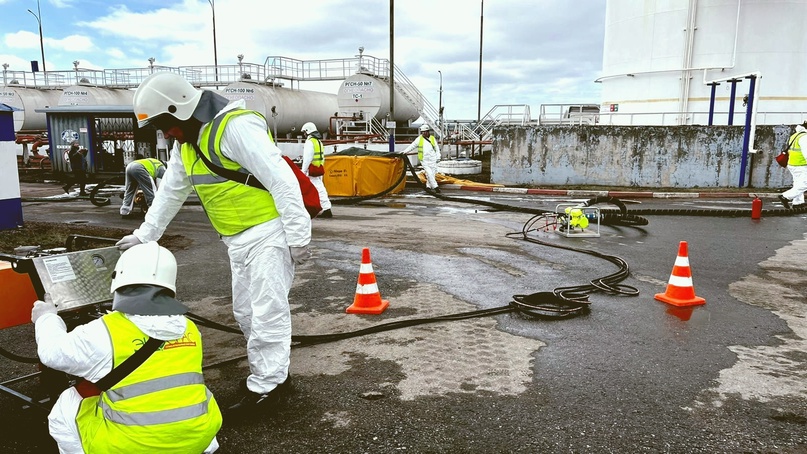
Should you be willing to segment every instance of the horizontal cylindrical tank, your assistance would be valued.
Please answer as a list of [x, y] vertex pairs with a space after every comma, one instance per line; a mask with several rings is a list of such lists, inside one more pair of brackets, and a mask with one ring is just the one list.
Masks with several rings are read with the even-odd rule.
[[[338, 110], [336, 96], [332, 94], [314, 91], [296, 90], [280, 87], [246, 82], [235, 82], [218, 92], [230, 100], [243, 99], [248, 109], [254, 110], [265, 116], [270, 130], [280, 136], [299, 131], [304, 123], [313, 122], [321, 133], [328, 131], [330, 119]], [[275, 112], [271, 112], [274, 106]]]
[[[338, 91], [337, 97], [339, 105], [339, 111], [342, 116], [361, 115], [365, 118], [375, 118], [379, 120], [385, 120], [390, 110], [390, 86], [387, 81], [364, 74], [355, 74], [344, 80]], [[419, 105], [414, 104], [403, 97], [400, 93], [396, 92], [394, 100], [394, 121], [399, 122], [404, 122], [415, 120], [420, 116], [419, 109], [422, 104], [422, 99], [415, 100]], [[418, 93], [416, 89], [411, 92]]]
[[768, 0], [694, 0], [670, 2], [644, 2], [632, 0], [607, 0], [601, 84], [601, 123], [645, 125], [707, 124], [711, 94], [710, 82], [720, 83], [715, 87], [714, 124], [727, 124], [732, 84], [726, 81], [736, 77], [733, 125], [743, 124], [746, 111], [742, 98], [751, 91], [749, 75], [756, 75], [754, 107], [758, 124], [801, 124], [807, 92], [807, 72], [800, 70], [804, 59], [804, 41], [789, 30], [800, 30], [807, 11], [807, 0], [772, 1]]
[[74, 105], [83, 106], [120, 105], [132, 105], [134, 91], [125, 89], [114, 89], [98, 87], [91, 87], [76, 85], [64, 88], [58, 104], [60, 106]]
[[0, 88], [0, 102], [23, 110], [13, 112], [15, 132], [44, 132], [46, 129], [46, 113], [36, 113], [34, 109], [39, 109], [50, 106], [56, 106], [61, 95], [62, 90], [49, 90], [30, 88], [4, 86]]

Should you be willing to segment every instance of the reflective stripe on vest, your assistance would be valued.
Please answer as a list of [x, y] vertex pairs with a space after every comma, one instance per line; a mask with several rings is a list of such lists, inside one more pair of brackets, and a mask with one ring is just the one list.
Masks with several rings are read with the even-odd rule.
[[152, 178], [153, 179], [157, 177], [157, 172], [159, 168], [163, 167], [162, 162], [156, 159], [152, 158], [147, 158], [138, 160], [134, 161], [135, 162], [141, 164], [147, 171]]
[[314, 149], [314, 153], [311, 165], [316, 166], [320, 166], [324, 164], [324, 157], [323, 148], [322, 144], [320, 140], [314, 137], [309, 137], [307, 140], [311, 141]]
[[[418, 146], [418, 159], [421, 160], [423, 159], [423, 146], [425, 137], [421, 134]], [[434, 136], [430, 136], [429, 141], [432, 146], [433, 150], [436, 150], [436, 142], [434, 138]]]
[[[202, 452], [218, 431], [222, 420], [220, 411], [215, 399], [204, 384], [202, 372], [202, 349], [201, 336], [196, 325], [188, 319], [185, 334], [178, 339], [166, 342], [144, 362], [114, 386], [100, 395], [83, 399], [76, 418], [84, 452]], [[148, 337], [120, 312], [113, 312], [102, 317], [112, 343], [113, 367], [118, 367], [146, 342]]]
[[98, 405], [107, 421], [126, 426], [144, 426], [173, 423], [188, 420], [196, 417], [203, 416], [207, 413], [208, 407], [213, 394], [206, 390], [206, 400], [199, 403], [179, 408], [149, 412], [130, 413], [114, 411], [104, 400], [100, 400]]
[[791, 135], [788, 142], [790, 144], [789, 151], [788, 165], [793, 166], [803, 166], [807, 165], [807, 160], [804, 155], [799, 143], [799, 139], [807, 133], [802, 132], [798, 132]]
[[[182, 162], [188, 176], [195, 189], [212, 225], [219, 234], [226, 236], [234, 235], [254, 226], [279, 217], [273, 197], [268, 191], [256, 188], [222, 177], [211, 171], [197, 155], [191, 143], [184, 143], [181, 149]], [[247, 110], [233, 110], [220, 115], [204, 126], [200, 137], [199, 148], [213, 164], [245, 174], [250, 174], [236, 162], [225, 157], [220, 150], [221, 140], [228, 121], [237, 116], [247, 114], [254, 114], [264, 118], [258, 112]], [[268, 132], [270, 139], [272, 134]]]

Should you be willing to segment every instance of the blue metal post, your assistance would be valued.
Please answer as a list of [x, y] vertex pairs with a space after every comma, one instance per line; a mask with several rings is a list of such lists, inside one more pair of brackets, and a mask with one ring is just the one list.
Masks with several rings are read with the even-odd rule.
[[736, 91], [736, 84], [740, 81], [736, 79], [732, 79], [727, 82], [731, 82], [731, 90], [729, 107], [728, 118], [728, 125], [733, 125], [733, 119], [735, 103]]
[[743, 142], [742, 156], [740, 174], [739, 186], [740, 188], [744, 187], [746, 167], [748, 158], [751, 124], [756, 76], [753, 75], [745, 77], [750, 79], [750, 86], [748, 96]]
[[716, 87], [720, 84], [715, 82], [711, 82], [713, 83], [707, 84], [711, 86], [710, 105], [709, 107], [708, 126], [713, 126], [714, 109], [716, 93]]

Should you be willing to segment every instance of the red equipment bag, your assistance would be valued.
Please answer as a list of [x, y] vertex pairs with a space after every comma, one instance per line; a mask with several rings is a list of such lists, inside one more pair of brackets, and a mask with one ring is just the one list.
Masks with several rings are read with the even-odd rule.
[[287, 162], [292, 169], [298, 181], [302, 195], [305, 207], [311, 217], [312, 218], [316, 217], [322, 210], [319, 197], [319, 192], [309, 179], [288, 156], [282, 155], [283, 159]]
[[786, 168], [788, 164], [789, 155], [787, 151], [784, 151], [778, 155], [775, 159], [778, 164], [782, 167]]
[[309, 176], [323, 176], [325, 172], [324, 171], [324, 167], [323, 165], [315, 166], [313, 164], [309, 166], [308, 170]]

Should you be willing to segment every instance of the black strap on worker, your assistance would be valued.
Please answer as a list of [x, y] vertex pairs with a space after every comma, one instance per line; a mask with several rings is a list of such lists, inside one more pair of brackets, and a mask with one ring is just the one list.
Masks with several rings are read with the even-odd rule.
[[196, 153], [210, 170], [222, 177], [253, 187], [264, 190], [266, 190], [265, 186], [252, 174], [245, 174], [237, 171], [224, 168], [213, 163], [204, 155], [196, 143], [191, 143]]
[[100, 391], [105, 391], [109, 389], [131, 373], [163, 345], [164, 341], [154, 338], [150, 338], [147, 342], [131, 356], [118, 366], [114, 368], [106, 375], [94, 384]]

